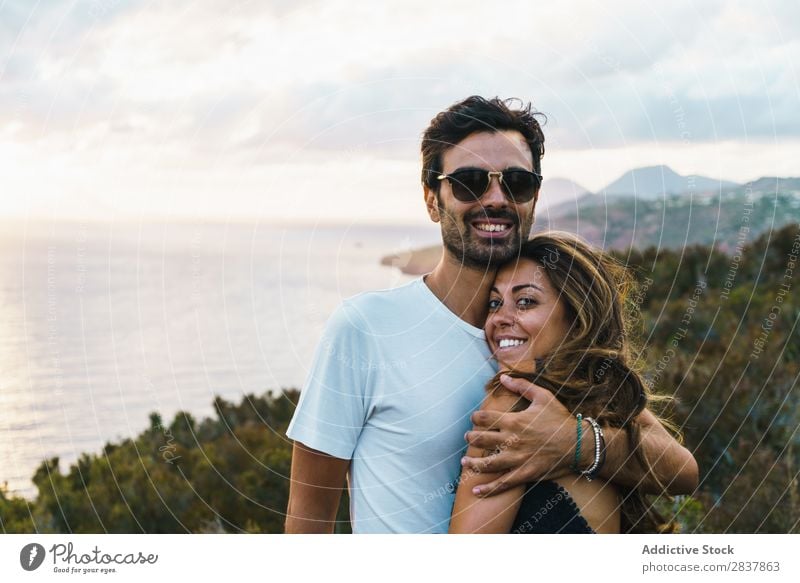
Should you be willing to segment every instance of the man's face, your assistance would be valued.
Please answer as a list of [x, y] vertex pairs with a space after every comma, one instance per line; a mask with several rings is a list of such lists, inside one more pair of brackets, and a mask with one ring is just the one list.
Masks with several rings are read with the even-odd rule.
[[[432, 218], [441, 222], [444, 247], [464, 266], [474, 269], [486, 269], [495, 267], [517, 256], [522, 242], [528, 238], [532, 224], [536, 197], [527, 203], [517, 203], [507, 198], [497, 178], [492, 178], [489, 188], [477, 201], [462, 202], [454, 198], [449, 180], [442, 180], [437, 202], [434, 193], [426, 189], [429, 212]], [[514, 169], [533, 170], [531, 152], [522, 134], [516, 131], [474, 133], [443, 153], [443, 174], [450, 174], [463, 168], [478, 168], [493, 172]]]

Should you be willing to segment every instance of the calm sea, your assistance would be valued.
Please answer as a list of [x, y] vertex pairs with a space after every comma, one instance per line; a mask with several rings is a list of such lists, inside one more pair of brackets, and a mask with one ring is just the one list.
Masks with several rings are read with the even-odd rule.
[[59, 455], [63, 472], [82, 452], [98, 452], [105, 442], [135, 435], [148, 426], [148, 413], [158, 410], [167, 421], [180, 409], [199, 417], [212, 415], [211, 404], [215, 394], [236, 402], [245, 394], [301, 385], [326, 318], [342, 299], [365, 290], [395, 287], [412, 279], [378, 263], [384, 254], [436, 243], [440, 237], [434, 227], [292, 227], [261, 224], [171, 223], [126, 224], [26, 223], [1, 225], [0, 244], [0, 483], [6, 481], [11, 492], [31, 497], [36, 493], [30, 478], [42, 459]]

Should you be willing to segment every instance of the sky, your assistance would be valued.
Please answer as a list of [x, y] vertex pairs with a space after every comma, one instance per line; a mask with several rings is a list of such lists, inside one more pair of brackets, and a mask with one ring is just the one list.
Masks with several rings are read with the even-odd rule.
[[595, 191], [633, 167], [665, 163], [677, 171], [742, 182], [766, 175], [800, 176], [800, 3], [793, 1], [680, 1], [667, 3], [563, 1], [557, 3], [453, 1], [300, 1], [172, 0], [165, 2], [106, 0], [0, 0], [0, 219], [143, 220], [160, 217], [277, 222], [427, 222], [419, 179], [419, 140], [432, 116], [468, 95], [520, 97], [547, 115], [544, 178], [565, 177]]

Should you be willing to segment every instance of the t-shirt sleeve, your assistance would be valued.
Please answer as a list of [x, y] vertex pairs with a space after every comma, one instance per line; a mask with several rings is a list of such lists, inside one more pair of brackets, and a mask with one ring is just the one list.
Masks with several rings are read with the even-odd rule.
[[368, 360], [370, 335], [364, 327], [357, 311], [353, 306], [345, 301], [333, 314], [327, 322], [322, 338], [318, 346], [296, 410], [287, 431], [288, 437], [309, 447], [341, 459], [352, 459], [359, 436], [366, 421], [367, 407], [367, 367], [361, 365]]

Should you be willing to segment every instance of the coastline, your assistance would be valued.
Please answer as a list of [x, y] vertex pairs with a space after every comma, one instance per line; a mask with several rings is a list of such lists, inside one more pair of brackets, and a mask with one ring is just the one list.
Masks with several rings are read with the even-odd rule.
[[432, 271], [439, 261], [442, 255], [443, 249], [442, 245], [434, 245], [430, 246], [391, 254], [381, 258], [380, 263], [383, 266], [394, 267], [399, 269], [403, 274], [417, 276], [426, 274]]

